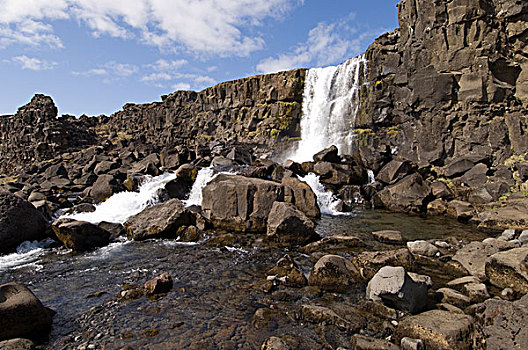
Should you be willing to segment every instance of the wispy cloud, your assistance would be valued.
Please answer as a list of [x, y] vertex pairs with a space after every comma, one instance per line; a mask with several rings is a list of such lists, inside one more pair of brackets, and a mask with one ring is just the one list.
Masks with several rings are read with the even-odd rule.
[[45, 44], [54, 47], [63, 47], [62, 40], [54, 33], [53, 22], [59, 20], [74, 20], [89, 29], [93, 35], [97, 37], [106, 35], [117, 38], [128, 39], [134, 38], [145, 44], [157, 46], [162, 50], [187, 52], [199, 57], [214, 55], [223, 57], [236, 56], [246, 56], [264, 47], [264, 40], [255, 29], [261, 27], [266, 19], [280, 19], [294, 7], [303, 4], [305, 0], [203, 0], [199, 1], [179, 0], [49, 0], [45, 1], [33, 0], [0, 0], [0, 45], [6, 46], [15, 43], [34, 45]]
[[139, 68], [135, 65], [122, 63], [118, 63], [114, 61], [110, 61], [95, 68], [90, 69], [86, 71], [73, 71], [72, 74], [78, 76], [92, 77], [93, 76], [105, 76], [105, 80], [109, 77], [115, 78], [124, 77], [129, 77], [133, 75], [139, 71]]
[[12, 58], [9, 62], [19, 65], [23, 69], [38, 71], [48, 70], [52, 69], [57, 66], [57, 62], [40, 59], [23, 55], [21, 56], [17, 56]]
[[[352, 13], [345, 17], [331, 23], [321, 22], [309, 31], [307, 41], [299, 43], [288, 52], [274, 57], [269, 57], [259, 62], [256, 67], [257, 71], [265, 73], [269, 73], [301, 67], [314, 66], [322, 66], [340, 63], [346, 59], [360, 54], [361, 42], [366, 38], [372, 36], [372, 31], [361, 31], [352, 25], [356, 16]], [[380, 34], [381, 30], [375, 33]]]

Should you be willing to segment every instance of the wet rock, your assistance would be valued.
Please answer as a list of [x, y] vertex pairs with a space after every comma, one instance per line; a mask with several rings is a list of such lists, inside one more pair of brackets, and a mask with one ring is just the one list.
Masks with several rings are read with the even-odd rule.
[[314, 162], [321, 162], [340, 163], [341, 159], [338, 154], [338, 148], [334, 145], [317, 153], [313, 156], [313, 157]]
[[303, 177], [307, 175], [307, 171], [306, 173], [300, 164], [291, 160], [287, 160], [282, 164], [284, 168], [291, 171], [298, 176]]
[[127, 233], [135, 240], [143, 240], [158, 237], [169, 237], [176, 238], [178, 235], [178, 230], [182, 227], [194, 224], [194, 217], [190, 211], [186, 208], [180, 200], [176, 199], [172, 199], [167, 202], [155, 205], [144, 210], [138, 214], [128, 219], [124, 224]]
[[46, 308], [42, 304], [30, 290], [23, 285], [15, 283], [9, 283], [0, 286], [0, 340], [22, 337], [26, 337], [32, 339], [47, 334], [50, 329], [54, 312]]
[[338, 198], [341, 199], [345, 210], [338, 210], [342, 212], [351, 211], [355, 207], [359, 206], [368, 205], [367, 201], [362, 192], [362, 187], [357, 185], [346, 185], [341, 188], [338, 193]]
[[431, 202], [427, 204], [427, 214], [430, 215], [443, 215], [447, 212], [448, 206], [447, 208], [447, 204], [444, 200], [440, 199], [436, 199]]
[[437, 301], [444, 303], [450, 304], [463, 309], [469, 305], [471, 301], [470, 298], [460, 293], [455, 290], [448, 288], [439, 288], [435, 293], [435, 297]]
[[462, 350], [471, 348], [471, 337], [473, 330], [473, 319], [471, 316], [440, 310], [432, 310], [413, 316], [407, 317], [401, 321], [396, 331], [395, 338], [398, 339], [405, 337], [421, 339], [425, 345], [426, 349], [439, 350], [460, 349]]
[[209, 183], [202, 191], [203, 195], [202, 207], [203, 213], [207, 220], [211, 222], [214, 227], [246, 232], [266, 232], [267, 226], [267, 221], [274, 202], [284, 200], [284, 189], [280, 184], [270, 181], [233, 175], [229, 175], [221, 174]]
[[380, 301], [389, 306], [404, 311], [415, 313], [419, 312], [425, 308], [427, 301], [427, 296], [428, 284], [421, 281], [416, 281], [406, 271], [403, 267], [397, 267], [385, 266], [379, 270], [369, 282], [367, 288], [366, 295], [369, 300]]
[[317, 201], [316, 195], [308, 184], [293, 177], [286, 177], [282, 179], [282, 185], [284, 185], [284, 199], [285, 201], [293, 204], [307, 216], [311, 218], [319, 218], [321, 214]]
[[420, 255], [430, 257], [436, 256], [437, 253], [439, 253], [439, 249], [434, 245], [426, 241], [422, 240], [417, 240], [419, 241], [407, 242], [407, 246], [409, 250], [412, 254]]
[[53, 231], [57, 237], [67, 248], [79, 251], [85, 251], [108, 245], [110, 238], [110, 232], [107, 231], [91, 223], [87, 222], [70, 219], [59, 219], [52, 224]]
[[122, 236], [126, 235], [126, 231], [123, 225], [118, 223], [112, 223], [104, 221], [103, 221], [96, 225], [110, 233], [110, 240], [114, 240], [121, 236]]
[[424, 345], [422, 340], [420, 339], [415, 339], [407, 337], [405, 337], [401, 339], [400, 346], [401, 350], [425, 350], [425, 345]]
[[138, 191], [139, 188], [146, 178], [144, 174], [138, 173], [131, 173], [124, 182], [123, 185], [128, 191]]
[[448, 203], [447, 214], [452, 217], [457, 219], [457, 220], [465, 222], [470, 220], [474, 216], [475, 212], [473, 207], [470, 203], [458, 200], [454, 200], [449, 202]]
[[246, 149], [239, 146], [236, 146], [231, 149], [231, 151], [227, 154], [226, 158], [232, 160], [241, 165], [245, 164], [246, 165], [250, 165], [253, 161], [253, 155]]
[[406, 212], [417, 212], [422, 211], [425, 204], [425, 199], [430, 195], [430, 187], [418, 173], [407, 176], [395, 184], [387, 187], [374, 195], [374, 204], [378, 207], [384, 207], [390, 210]]
[[305, 214], [292, 204], [283, 202], [274, 202], [269, 214], [267, 226], [267, 237], [272, 240], [283, 243], [298, 244], [303, 244], [315, 240], [319, 237], [315, 231], [315, 225]]
[[119, 192], [122, 188], [117, 179], [113, 176], [108, 174], [98, 176], [90, 192], [90, 196], [96, 203], [103, 202], [115, 193]]
[[278, 278], [281, 283], [287, 286], [295, 287], [299, 288], [303, 287], [307, 285], [307, 279], [297, 265], [290, 255], [286, 255], [279, 260], [278, 260], [275, 266], [267, 272], [269, 275], [273, 275]]
[[453, 194], [452, 192], [446, 184], [445, 182], [440, 181], [436, 181], [431, 184], [431, 191], [433, 196], [438, 199], [444, 199], [449, 200], [453, 198]]
[[355, 284], [359, 281], [359, 273], [350, 261], [340, 256], [334, 255], [325, 255], [317, 261], [308, 279], [309, 285], [313, 286], [317, 286], [323, 289], [333, 291], [343, 291]]
[[364, 280], [367, 281], [371, 279], [379, 270], [381, 268], [385, 266], [401, 266], [406, 269], [410, 269], [414, 263], [413, 257], [407, 248], [403, 248], [396, 250], [378, 251], [370, 252], [366, 251], [351, 259], [353, 263], [359, 271]]
[[314, 324], [325, 325], [332, 325], [343, 331], [354, 332], [362, 328], [366, 325], [366, 319], [359, 315], [359, 311], [353, 307], [349, 307], [343, 304], [335, 306], [335, 310], [327, 307], [314, 305], [301, 305], [301, 312], [303, 319]]
[[146, 282], [144, 286], [145, 290], [146, 290], [147, 294], [158, 294], [167, 293], [171, 290], [173, 286], [173, 282], [172, 278], [169, 273], [165, 272], [153, 279]]
[[304, 253], [309, 254], [315, 252], [328, 252], [333, 251], [348, 250], [352, 248], [356, 248], [365, 246], [365, 243], [359, 238], [354, 236], [335, 235], [331, 236], [327, 236], [315, 242], [309, 244], [299, 249]]
[[487, 349], [523, 349], [528, 343], [528, 329], [525, 327], [528, 322], [528, 295], [526, 295], [519, 300], [514, 302], [502, 300], [496, 298], [487, 300], [481, 305], [477, 311], [476, 317], [478, 322], [478, 330], [476, 343], [485, 342]]
[[402, 244], [403, 242], [403, 238], [400, 231], [390, 230], [384, 230], [382, 231], [378, 231], [372, 232], [373, 235], [376, 240], [382, 242], [382, 243], [397, 244]]
[[355, 350], [374, 350], [372, 349], [381, 350], [397, 350], [401, 348], [385, 340], [373, 338], [358, 334], [352, 335], [352, 343]]
[[182, 200], [186, 199], [190, 192], [196, 178], [198, 170], [194, 165], [188, 164], [184, 164], [177, 169], [176, 174], [176, 178], [170, 181], [165, 185], [168, 195], [172, 198], [176, 198]]
[[376, 180], [386, 184], [393, 184], [404, 178], [406, 176], [413, 170], [413, 164], [409, 161], [405, 160], [401, 161], [396, 160], [392, 160], [392, 161], [385, 165], [379, 172], [376, 176]]
[[20, 338], [17, 338], [13, 339], [3, 341], [0, 341], [0, 349], [3, 350], [32, 350], [35, 348], [35, 344], [31, 341], [32, 340]]
[[8, 192], [0, 192], [0, 253], [5, 253], [14, 251], [19, 244], [25, 241], [43, 240], [46, 236], [46, 229], [49, 225], [43, 214], [36, 209], [32, 204]]
[[460, 180], [464, 183], [471, 187], [476, 187], [482, 185], [486, 183], [488, 179], [487, 174], [489, 170], [487, 166], [483, 163], [479, 163], [472, 168], [463, 175]]
[[503, 288], [510, 287], [515, 291], [521, 293], [528, 293], [528, 248], [516, 248], [509, 250], [496, 253], [490, 256], [485, 263], [485, 272], [490, 283], [498, 287]]
[[291, 348], [285, 341], [280, 338], [272, 336], [273, 337], [268, 338], [261, 346], [261, 350], [291, 350]]

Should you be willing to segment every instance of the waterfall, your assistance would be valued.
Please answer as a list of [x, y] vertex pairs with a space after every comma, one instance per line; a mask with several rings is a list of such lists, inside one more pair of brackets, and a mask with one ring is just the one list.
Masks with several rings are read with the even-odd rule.
[[188, 199], [183, 201], [186, 206], [190, 206], [194, 205], [201, 206], [202, 202], [202, 189], [219, 174], [215, 171], [213, 167], [206, 168], [202, 168], [198, 173], [194, 183], [191, 189]]
[[97, 224], [103, 221], [115, 223], [124, 223], [128, 218], [137, 214], [149, 206], [156, 204], [159, 200], [158, 196], [160, 190], [164, 188], [166, 183], [174, 179], [176, 175], [172, 173], [167, 173], [154, 177], [147, 176], [147, 180], [140, 186], [138, 192], [121, 192], [113, 195], [106, 201], [96, 205], [96, 210], [92, 212], [68, 214], [59, 218], [71, 218], [76, 220], [85, 221]]
[[312, 160], [314, 154], [332, 145], [336, 145], [341, 154], [352, 154], [355, 135], [354, 131], [357, 113], [359, 109], [360, 93], [360, 88], [367, 80], [365, 76], [366, 72], [366, 60], [364, 55], [351, 59], [338, 66], [333, 66], [322, 68], [316, 68], [308, 70], [305, 80], [303, 100], [303, 116], [301, 122], [301, 134], [302, 138], [293, 152], [283, 158], [300, 162]]
[[317, 201], [320, 208], [322, 214], [335, 215], [342, 214], [335, 207], [340, 203], [331, 192], [326, 190], [323, 184], [322, 185], [319, 178], [315, 173], [310, 173], [299, 180], [306, 182], [312, 189], [317, 198]]

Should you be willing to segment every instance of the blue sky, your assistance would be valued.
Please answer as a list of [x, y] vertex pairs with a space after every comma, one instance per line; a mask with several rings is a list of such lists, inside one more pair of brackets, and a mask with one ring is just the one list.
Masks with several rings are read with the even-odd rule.
[[397, 0], [104, 0], [0, 0], [0, 75], [2, 79], [0, 90], [0, 114], [14, 114], [18, 107], [28, 102], [35, 93], [42, 93], [52, 96], [61, 114], [86, 115], [112, 114], [128, 102], [141, 103], [160, 100], [160, 96], [181, 89], [199, 90], [223, 81], [298, 67], [313, 67], [334, 65], [363, 52], [376, 36], [397, 27]]

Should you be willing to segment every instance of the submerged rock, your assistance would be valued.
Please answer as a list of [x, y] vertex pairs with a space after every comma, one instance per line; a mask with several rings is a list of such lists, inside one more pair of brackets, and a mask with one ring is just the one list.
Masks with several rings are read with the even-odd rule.
[[528, 248], [516, 248], [496, 253], [490, 256], [485, 263], [485, 271], [490, 283], [500, 288], [511, 288], [515, 291], [524, 294], [528, 293]]
[[0, 340], [22, 337], [35, 338], [47, 334], [50, 329], [54, 312], [46, 308], [42, 304], [30, 290], [23, 285], [15, 283], [9, 283], [0, 286]]
[[182, 227], [194, 224], [194, 217], [190, 211], [186, 208], [180, 200], [176, 199], [171, 199], [169, 201], [147, 208], [138, 214], [128, 219], [124, 224], [127, 233], [135, 240], [143, 240], [151, 238], [162, 237], [176, 238], [178, 234], [178, 230]]
[[325, 255], [317, 261], [309, 277], [309, 284], [313, 286], [317, 286], [323, 289], [333, 291], [343, 291], [360, 281], [359, 273], [350, 261], [338, 255]]
[[268, 271], [268, 274], [272, 275], [279, 279], [280, 283], [287, 286], [296, 287], [303, 287], [307, 285], [307, 279], [297, 265], [290, 255], [286, 255], [280, 259], [273, 268]]
[[111, 235], [108, 231], [89, 222], [73, 220], [65, 218], [67, 219], [59, 219], [52, 224], [53, 231], [57, 237], [67, 248], [79, 251], [84, 251], [108, 245]]
[[173, 282], [172, 278], [169, 273], [165, 272], [153, 279], [146, 282], [144, 286], [145, 289], [148, 294], [158, 294], [167, 293], [171, 290], [173, 286]]

